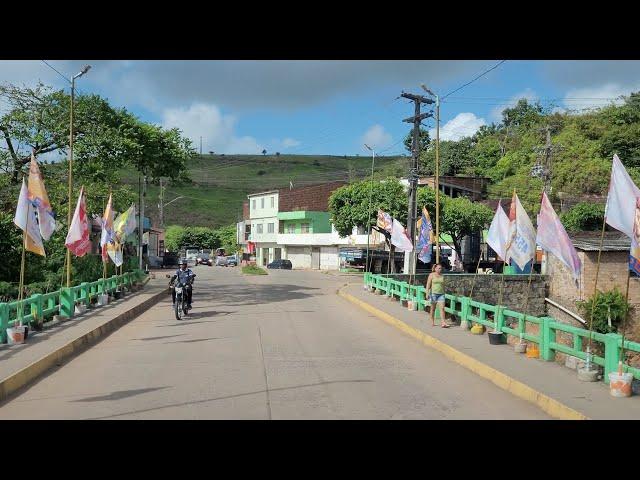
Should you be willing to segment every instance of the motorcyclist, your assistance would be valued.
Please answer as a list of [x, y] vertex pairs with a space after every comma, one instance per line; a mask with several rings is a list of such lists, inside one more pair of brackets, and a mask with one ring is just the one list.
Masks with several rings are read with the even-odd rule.
[[[184, 286], [184, 290], [186, 293], [186, 298], [189, 311], [192, 307], [192, 286], [194, 279], [196, 275], [192, 270], [188, 268], [186, 259], [182, 259], [179, 263], [180, 268], [177, 270], [171, 278], [169, 285], [172, 286], [175, 280], [178, 279], [180, 284]], [[175, 304], [175, 289], [172, 289], [172, 303]]]

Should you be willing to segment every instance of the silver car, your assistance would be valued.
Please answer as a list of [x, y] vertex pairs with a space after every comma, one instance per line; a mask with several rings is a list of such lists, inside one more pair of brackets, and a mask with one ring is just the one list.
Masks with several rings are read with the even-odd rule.
[[222, 266], [227, 267], [228, 265], [227, 257], [223, 256], [217, 256], [215, 260], [215, 265], [218, 266]]

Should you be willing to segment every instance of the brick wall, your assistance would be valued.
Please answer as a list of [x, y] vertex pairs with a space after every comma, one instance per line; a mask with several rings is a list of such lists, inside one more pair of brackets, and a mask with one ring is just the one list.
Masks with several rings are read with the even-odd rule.
[[279, 192], [279, 212], [296, 211], [328, 211], [328, 200], [332, 192], [346, 184], [346, 182], [332, 182], [324, 184], [290, 189], [281, 189]]
[[[504, 281], [503, 304], [509, 309], [519, 312], [523, 312], [527, 297], [527, 291], [529, 296], [527, 314], [535, 316], [546, 315], [545, 299], [547, 276], [531, 275], [531, 283], [529, 287], [529, 275], [504, 275]], [[484, 303], [495, 305], [499, 304], [502, 275], [490, 275], [478, 274], [474, 284], [474, 274], [455, 274], [445, 275], [445, 287], [446, 293], [469, 296], [473, 285], [473, 296], [474, 300]], [[426, 282], [427, 274], [416, 275], [416, 283], [424, 285]], [[396, 275], [392, 277], [406, 282], [408, 275]]]
[[248, 201], [244, 201], [246, 202], [243, 202], [243, 220], [249, 220], [250, 218], [249, 202]]

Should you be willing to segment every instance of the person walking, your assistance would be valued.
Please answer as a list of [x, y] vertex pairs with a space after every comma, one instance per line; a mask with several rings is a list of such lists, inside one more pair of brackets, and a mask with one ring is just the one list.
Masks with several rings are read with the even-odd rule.
[[428, 277], [426, 285], [427, 294], [431, 304], [430, 313], [430, 318], [432, 322], [432, 326], [435, 326], [435, 309], [440, 308], [441, 328], [449, 328], [450, 325], [446, 323], [445, 312], [445, 291], [444, 286], [445, 279], [441, 272], [442, 272], [442, 265], [439, 263], [434, 265], [433, 272]]

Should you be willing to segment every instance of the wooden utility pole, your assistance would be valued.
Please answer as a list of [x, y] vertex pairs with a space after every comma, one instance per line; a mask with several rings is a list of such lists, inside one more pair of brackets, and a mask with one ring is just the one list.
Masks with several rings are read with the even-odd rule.
[[[402, 92], [401, 97], [406, 98], [413, 101], [415, 105], [415, 112], [414, 116], [403, 120], [402, 122], [413, 123], [412, 160], [411, 166], [409, 170], [409, 203], [408, 210], [407, 227], [412, 244], [416, 244], [415, 240], [416, 236], [417, 199], [418, 169], [418, 164], [420, 152], [420, 145], [419, 138], [421, 121], [432, 116], [432, 112], [420, 113], [421, 104], [433, 104], [435, 101], [424, 96]], [[416, 250], [414, 245], [414, 249], [409, 255], [409, 261], [406, 273], [413, 275], [415, 274], [416, 260]], [[407, 264], [405, 259], [405, 266]]]

